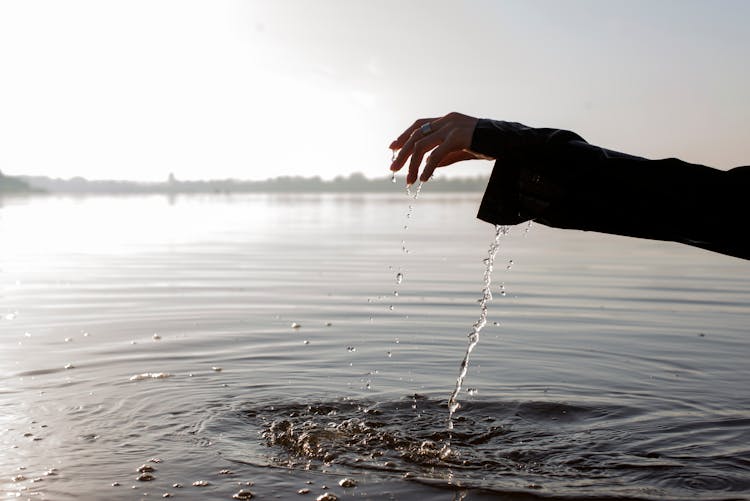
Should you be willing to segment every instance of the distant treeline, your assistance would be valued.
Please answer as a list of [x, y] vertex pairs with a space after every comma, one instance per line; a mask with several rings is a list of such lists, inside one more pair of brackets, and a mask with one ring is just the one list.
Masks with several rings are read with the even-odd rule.
[[34, 188], [23, 180], [19, 178], [4, 175], [0, 170], [0, 194], [21, 193], [30, 193], [37, 192], [40, 190]]
[[[33, 189], [51, 193], [95, 193], [116, 194], [139, 193], [229, 193], [328, 192], [394, 192], [394, 187], [389, 178], [369, 179], [359, 172], [345, 177], [340, 176], [330, 180], [324, 180], [319, 177], [309, 177], [286, 176], [260, 181], [247, 181], [231, 179], [219, 180], [187, 181], [178, 180], [172, 175], [164, 182], [147, 182], [104, 180], [90, 180], [80, 177], [68, 179], [51, 178], [43, 176], [18, 176], [17, 180]], [[479, 177], [474, 178], [441, 178], [431, 182], [430, 191], [454, 192], [481, 191], [486, 187], [487, 179]]]

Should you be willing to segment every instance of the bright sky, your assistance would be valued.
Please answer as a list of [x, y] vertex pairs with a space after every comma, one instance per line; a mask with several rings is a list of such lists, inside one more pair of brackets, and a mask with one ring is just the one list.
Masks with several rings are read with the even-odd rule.
[[[652, 158], [673, 156], [722, 168], [750, 163], [750, 1], [635, 0], [464, 0], [335, 0], [195, 1], [187, 0], [67, 1], [1, 0], [0, 5], [0, 170], [8, 174], [151, 180], [164, 180], [171, 171], [180, 179], [225, 178], [259, 179], [281, 175], [332, 176], [359, 171], [370, 177], [387, 176], [390, 141], [416, 118], [460, 111], [474, 115], [572, 129], [593, 143]], [[489, 168], [455, 166], [454, 173], [473, 174]]]

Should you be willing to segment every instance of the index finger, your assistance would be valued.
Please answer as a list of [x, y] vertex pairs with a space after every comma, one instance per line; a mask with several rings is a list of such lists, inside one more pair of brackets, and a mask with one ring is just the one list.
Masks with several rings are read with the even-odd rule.
[[430, 123], [438, 119], [436, 118], [423, 118], [417, 120], [399, 136], [397, 139], [393, 141], [389, 147], [390, 149], [395, 150], [401, 149], [406, 142], [412, 135], [416, 130], [420, 128], [426, 123]]

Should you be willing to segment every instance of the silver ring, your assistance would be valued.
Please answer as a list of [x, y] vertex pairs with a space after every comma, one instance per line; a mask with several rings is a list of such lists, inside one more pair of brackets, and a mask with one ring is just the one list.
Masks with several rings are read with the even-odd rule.
[[423, 135], [428, 135], [431, 131], [432, 133], [431, 123], [429, 122], [427, 122], [420, 127], [420, 129]]

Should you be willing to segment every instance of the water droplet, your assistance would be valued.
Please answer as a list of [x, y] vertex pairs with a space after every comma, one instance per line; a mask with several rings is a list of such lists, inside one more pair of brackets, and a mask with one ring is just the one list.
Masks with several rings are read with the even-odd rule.
[[317, 497], [315, 501], [338, 501], [338, 497], [334, 494], [329, 492], [325, 492]]
[[217, 372], [221, 372], [223, 369], [220, 367], [216, 366], [212, 366], [211, 369], [212, 371]]
[[347, 346], [347, 351], [351, 352], [355, 352], [356, 350], [356, 348], [352, 346]]
[[304, 340], [303, 344], [307, 345], [311, 343], [310, 342], [309, 340]]
[[136, 469], [137, 472], [142, 473], [151, 473], [156, 471], [156, 468], [151, 465], [147, 464], [142, 465]]
[[393, 305], [389, 305], [388, 309], [391, 311], [395, 310], [394, 309], [394, 306]]
[[251, 491], [243, 489], [242, 489], [234, 494], [233, 494], [232, 498], [234, 499], [243, 500], [247, 500], [251, 499], [255, 496], [254, 495]]
[[393, 295], [397, 297], [398, 295], [399, 297], [399, 293], [397, 290], [393, 292]]
[[389, 350], [386, 354], [388, 358], [391, 358], [392, 356], [392, 352], [390, 351]]
[[155, 333], [154, 333], [152, 337], [154, 339], [152, 340], [158, 341], [156, 340], [161, 340], [161, 336]]
[[332, 322], [329, 321], [325, 323], [326, 328], [327, 327], [331, 327], [333, 325]]
[[396, 282], [397, 284], [401, 284], [403, 280], [403, 274], [399, 272], [399, 273], [396, 274]]
[[396, 183], [396, 178], [395, 171], [393, 171], [392, 174], [391, 181], [392, 183]]
[[341, 487], [347, 488], [354, 487], [358, 484], [357, 483], [354, 479], [348, 478], [343, 478], [345, 479], [341, 479], [338, 483]]
[[201, 487], [205, 487], [211, 485], [210, 482], [209, 482], [205, 480], [197, 480], [199, 481], [195, 481], [191, 484], [194, 486]]
[[141, 473], [136, 479], [143, 482], [147, 481], [151, 481], [155, 479], [155, 478], [152, 474], [148, 473]]
[[499, 326], [500, 324], [499, 322], [495, 321], [493, 323], [494, 326]]
[[72, 369], [76, 367], [71, 363], [69, 363], [64, 366], [65, 369]]
[[74, 339], [70, 337], [66, 337], [64, 341], [67, 343], [70, 342], [74, 341], [72, 340]]
[[468, 388], [467, 391], [468, 394], [472, 396], [474, 396], [478, 394], [478, 390], [475, 388]]
[[301, 328], [301, 324], [300, 324], [296, 322], [292, 322], [291, 324], [291, 328], [296, 329], [297, 329]]

